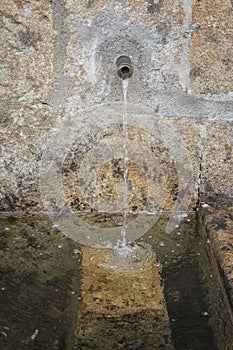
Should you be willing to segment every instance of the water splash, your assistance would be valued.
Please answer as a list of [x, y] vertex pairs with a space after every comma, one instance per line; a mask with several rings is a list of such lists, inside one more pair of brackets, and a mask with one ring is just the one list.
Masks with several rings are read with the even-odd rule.
[[121, 243], [122, 247], [126, 246], [126, 239], [127, 221], [127, 217], [128, 195], [128, 187], [127, 183], [128, 177], [128, 144], [127, 146], [128, 140], [128, 135], [127, 114], [127, 94], [129, 82], [129, 78], [124, 78], [126, 79], [122, 79], [123, 97], [123, 123], [124, 145], [124, 172], [123, 176], [124, 182], [123, 203], [123, 223], [121, 231], [122, 242]]

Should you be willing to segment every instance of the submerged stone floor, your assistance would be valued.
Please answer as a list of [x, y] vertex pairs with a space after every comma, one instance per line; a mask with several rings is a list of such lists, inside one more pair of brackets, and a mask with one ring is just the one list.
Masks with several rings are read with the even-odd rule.
[[[2, 216], [0, 222], [0, 309], [0, 348], [6, 350], [25, 349], [40, 350], [115, 349], [184, 350], [189, 348], [207, 350], [231, 350], [233, 331], [232, 313], [228, 297], [232, 299], [232, 290], [227, 287], [228, 296], [225, 292], [215, 259], [216, 254], [222, 272], [226, 275], [225, 284], [230, 287], [230, 250], [231, 246], [209, 231], [198, 233], [196, 228], [195, 211], [169, 234], [165, 234], [166, 216], [161, 216], [154, 228], [132, 245], [133, 259], [129, 261], [111, 250], [97, 249], [82, 246], [61, 234], [60, 230], [45, 216], [34, 216], [22, 217]], [[217, 224], [212, 219], [218, 203], [213, 206], [207, 202], [202, 210], [204, 225], [216, 230]], [[230, 212], [224, 211], [225, 221], [231, 219]], [[98, 220], [100, 225], [104, 225], [104, 216]], [[96, 215], [85, 218], [91, 222]], [[107, 217], [107, 225], [114, 221]], [[219, 210], [219, 220], [223, 215]], [[229, 211], [231, 205], [226, 201]], [[146, 253], [140, 256], [139, 251]]]

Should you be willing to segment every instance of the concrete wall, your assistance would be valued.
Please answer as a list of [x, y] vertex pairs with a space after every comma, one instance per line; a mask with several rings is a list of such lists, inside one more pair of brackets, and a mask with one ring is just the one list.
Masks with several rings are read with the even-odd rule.
[[[144, 168], [153, 166], [150, 160], [142, 164], [142, 158], [155, 157], [154, 172], [162, 172], [166, 186], [163, 195], [166, 210], [173, 210], [178, 198], [183, 199], [182, 190], [187, 197], [184, 206], [196, 207], [198, 191], [206, 192], [209, 186], [217, 193], [233, 197], [232, 180], [232, 144], [233, 107], [232, 80], [232, 49], [233, 39], [232, 0], [203, 1], [197, 0], [157, 0], [111, 1], [98, 0], [30, 1], [3, 0], [1, 5], [2, 19], [1, 49], [3, 57], [1, 71], [1, 129], [0, 192], [0, 211], [25, 211], [36, 212], [49, 209], [43, 205], [46, 198], [41, 198], [39, 183], [48, 177], [48, 189], [52, 181], [62, 183], [65, 198], [55, 198], [54, 207], [67, 205], [76, 210], [91, 210], [93, 202], [91, 195], [98, 191], [104, 195], [109, 191], [108, 204], [120, 194], [114, 188], [105, 190], [114, 179], [122, 179], [122, 164], [118, 164], [118, 175], [114, 174], [116, 168], [107, 157], [101, 167], [96, 160], [109, 144], [114, 150], [122, 137], [121, 119], [122, 111], [122, 91], [121, 82], [116, 72], [115, 61], [118, 56], [125, 54], [131, 58], [134, 70], [128, 89], [129, 113], [129, 137], [142, 147], [144, 153], [140, 155], [140, 147], [133, 153], [128, 172], [136, 192], [130, 207], [136, 211], [144, 208], [145, 200], [149, 196], [147, 179], [148, 171]], [[100, 187], [91, 192], [76, 179], [80, 177], [80, 165], [83, 158], [102, 178]], [[47, 154], [48, 144], [60, 152], [53, 157], [49, 167]], [[52, 173], [56, 159], [60, 164], [58, 177]], [[153, 209], [159, 195], [155, 190]], [[85, 185], [91, 187], [91, 181]], [[103, 148], [98, 148], [102, 141]]]

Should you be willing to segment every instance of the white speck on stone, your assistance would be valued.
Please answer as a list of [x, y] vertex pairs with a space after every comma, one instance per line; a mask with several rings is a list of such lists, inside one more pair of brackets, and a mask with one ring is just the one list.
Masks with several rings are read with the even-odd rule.
[[123, 224], [123, 222], [121, 221], [119, 222], [117, 222], [116, 225], [118, 226], [122, 226]]
[[60, 250], [63, 246], [64, 245], [58, 245], [58, 247]]
[[206, 243], [209, 244], [210, 243], [210, 239], [207, 239]]
[[4, 287], [2, 287], [1, 290], [4, 291], [7, 289]]
[[203, 208], [206, 208], [211, 206], [206, 203], [202, 202], [201, 205]]
[[71, 291], [71, 294], [74, 295], [75, 293], [75, 291]]
[[4, 227], [6, 228], [3, 230], [8, 231], [11, 229], [9, 227]]
[[52, 228], [57, 228], [59, 225], [56, 223], [55, 222], [52, 226]]
[[181, 235], [181, 232], [177, 232], [177, 235]]
[[78, 249], [74, 249], [73, 252], [74, 250], [74, 254], [81, 254], [81, 251]]
[[203, 311], [201, 315], [204, 316], [208, 316], [208, 312], [206, 311], [204, 311], [204, 313]]
[[166, 244], [162, 241], [158, 244], [163, 247], [164, 246], [166, 246]]
[[118, 225], [116, 226], [122, 226], [123, 224], [123, 222], [122, 221], [118, 221], [116, 224]]
[[39, 331], [37, 328], [32, 335], [31, 338], [33, 340], [36, 338], [39, 332]]
[[154, 59], [153, 63], [153, 67], [155, 70], [159, 70], [161, 68], [162, 64], [160, 60], [156, 59]]

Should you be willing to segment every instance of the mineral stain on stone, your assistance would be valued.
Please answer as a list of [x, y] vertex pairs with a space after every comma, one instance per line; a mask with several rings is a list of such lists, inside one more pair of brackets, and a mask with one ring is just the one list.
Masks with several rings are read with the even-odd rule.
[[32, 47], [35, 49], [37, 49], [37, 43], [42, 40], [41, 35], [40, 33], [33, 30], [28, 27], [27, 26], [26, 30], [22, 31], [20, 31], [18, 35], [19, 35], [19, 39], [23, 47], [24, 45], [25, 49], [27, 47]]
[[150, 14], [159, 13], [161, 8], [163, 5], [164, 0], [160, 0], [156, 1], [152, 0], [149, 0], [148, 3], [147, 8], [147, 12]]
[[93, 7], [98, 1], [99, 0], [89, 0], [87, 4], [87, 8], [89, 9]]
[[202, 70], [201, 68], [197, 66], [197, 67], [194, 68], [190, 70], [190, 75], [189, 73], [190, 79], [190, 81], [193, 82], [196, 78], [197, 77], [201, 76]]

